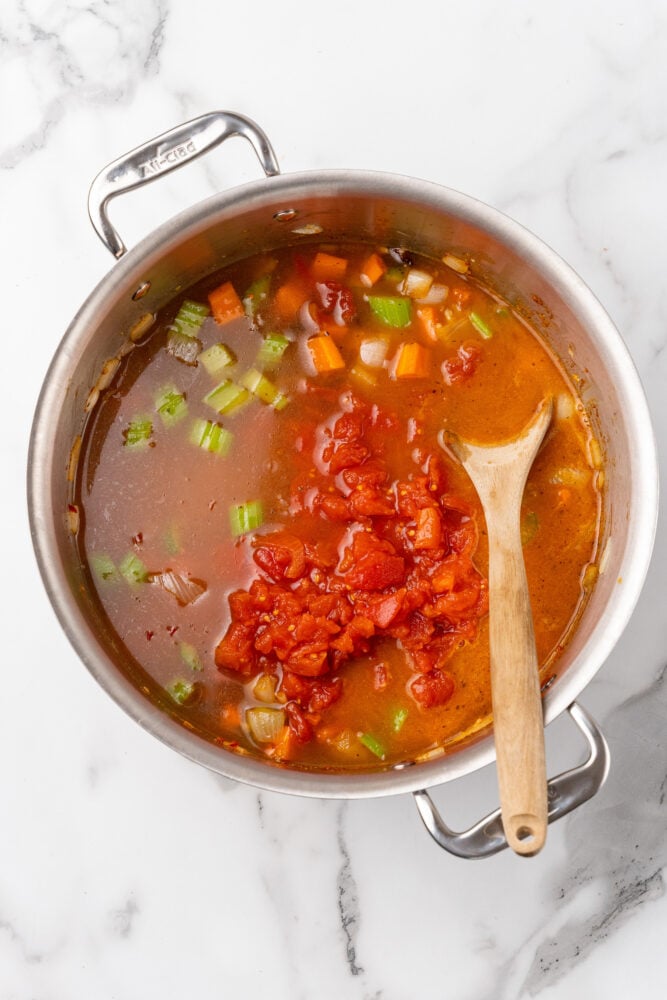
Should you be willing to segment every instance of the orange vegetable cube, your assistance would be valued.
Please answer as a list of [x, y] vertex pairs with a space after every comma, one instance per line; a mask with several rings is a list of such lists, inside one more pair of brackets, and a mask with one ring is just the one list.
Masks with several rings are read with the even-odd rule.
[[283, 760], [288, 761], [293, 757], [297, 748], [297, 739], [292, 729], [288, 726], [284, 726], [281, 731], [276, 741], [272, 751], [268, 754], [273, 756], [278, 760]]
[[344, 276], [348, 263], [347, 259], [338, 257], [322, 252], [317, 252], [311, 266], [311, 274], [315, 281], [341, 281]]
[[208, 297], [213, 317], [218, 324], [223, 325], [243, 315], [244, 311], [243, 305], [231, 282], [227, 282], [210, 292]]
[[376, 253], [372, 253], [363, 263], [360, 274], [360, 279], [363, 285], [367, 287], [372, 287], [380, 278], [386, 272], [387, 268], [381, 257]]
[[435, 309], [431, 306], [422, 306], [416, 310], [417, 319], [421, 330], [428, 341], [436, 343], [438, 339], [436, 327]]
[[293, 319], [300, 308], [306, 300], [308, 296], [301, 283], [293, 281], [280, 286], [276, 291], [273, 302], [275, 310], [282, 319], [288, 320]]
[[309, 339], [307, 343], [313, 362], [318, 373], [325, 373], [343, 369], [345, 368], [345, 363], [335, 342], [328, 335], [318, 335]]
[[422, 378], [428, 376], [430, 365], [430, 351], [419, 343], [413, 342], [404, 342], [400, 346], [396, 356], [393, 375], [396, 379], [413, 378]]

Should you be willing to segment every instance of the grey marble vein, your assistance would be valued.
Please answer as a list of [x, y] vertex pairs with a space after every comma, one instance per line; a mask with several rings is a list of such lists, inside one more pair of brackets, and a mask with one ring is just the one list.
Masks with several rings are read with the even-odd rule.
[[667, 767], [667, 665], [645, 689], [625, 701], [610, 714], [603, 726], [612, 751], [612, 767], [607, 784], [598, 796], [566, 821], [567, 867], [551, 880], [547, 922], [526, 941], [503, 969], [498, 990], [488, 1000], [536, 996], [559, 982], [598, 945], [615, 934], [643, 906], [662, 897], [666, 891], [663, 871], [667, 866], [667, 810], [664, 799]]
[[[58, 4], [39, 14], [40, 21], [22, 0], [9, 17], [6, 10], [0, 17], [0, 52], [4, 60], [18, 58], [23, 68], [24, 84], [32, 93], [27, 95], [40, 110], [38, 124], [30, 124], [19, 139], [0, 147], [0, 169], [12, 169], [36, 151], [44, 149], [63, 120], [78, 108], [130, 102], [142, 79], [158, 73], [168, 17], [168, 6], [165, 0], [155, 0], [141, 5], [96, 3], [77, 9], [65, 4]], [[87, 51], [99, 44], [103, 51], [109, 49], [109, 32], [114, 56], [93, 70], [85, 62]], [[87, 38], [87, 48], [77, 43], [79, 31]]]
[[342, 861], [337, 878], [337, 896], [341, 927], [344, 936], [346, 958], [350, 973], [354, 976], [358, 976], [364, 972], [363, 967], [357, 963], [357, 955], [356, 940], [360, 915], [359, 900], [355, 881], [352, 870], [350, 856], [345, 837], [344, 824], [346, 805], [342, 804], [339, 809], [337, 816], [337, 842]]

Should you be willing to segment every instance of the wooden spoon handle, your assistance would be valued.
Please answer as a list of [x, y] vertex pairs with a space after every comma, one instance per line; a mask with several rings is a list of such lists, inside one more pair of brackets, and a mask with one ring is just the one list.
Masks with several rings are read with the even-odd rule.
[[489, 534], [489, 564], [490, 634], [492, 697], [498, 778], [503, 825], [509, 845], [517, 854], [530, 855], [537, 853], [545, 843], [547, 826], [547, 784], [545, 764], [543, 718], [533, 624], [518, 523], [512, 526], [506, 521], [504, 526], [498, 524]]

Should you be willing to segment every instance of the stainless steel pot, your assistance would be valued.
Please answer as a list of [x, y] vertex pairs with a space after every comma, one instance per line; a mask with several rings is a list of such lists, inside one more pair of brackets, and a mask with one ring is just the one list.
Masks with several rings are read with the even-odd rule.
[[[425, 789], [464, 776], [494, 758], [493, 734], [440, 758], [377, 773], [332, 775], [296, 771], [224, 751], [186, 730], [146, 698], [115, 665], [112, 639], [87, 591], [66, 520], [72, 446], [130, 344], [132, 332], [173, 297], [175, 289], [186, 287], [230, 261], [299, 241], [358, 241], [407, 246], [437, 258], [447, 249], [471, 258], [474, 277], [512, 303], [550, 344], [571, 372], [585, 374], [583, 396], [602, 439], [606, 461], [604, 532], [600, 577], [575, 632], [545, 688], [544, 707], [546, 724], [566, 709], [589, 745], [585, 763], [549, 782], [550, 821], [563, 815], [598, 791], [608, 771], [608, 752], [602, 733], [575, 699], [598, 670], [621, 635], [639, 595], [651, 554], [657, 513], [657, 470], [654, 441], [645, 397], [628, 352], [606, 312], [582, 281], [555, 253], [517, 223], [468, 196], [428, 182], [382, 173], [350, 171], [310, 172], [281, 176], [267, 136], [253, 123], [238, 115], [218, 111], [184, 124], [120, 158], [100, 173], [91, 187], [89, 209], [97, 233], [119, 262], [87, 298], [58, 347], [42, 389], [32, 431], [28, 474], [31, 529], [40, 570], [60, 623], [83, 662], [109, 695], [149, 732], [194, 761], [229, 777], [271, 790], [321, 797], [351, 798], [413, 792], [427, 829], [444, 848], [463, 857], [483, 857], [506, 847], [498, 810], [461, 834], [449, 830], [436, 811]], [[106, 215], [108, 200], [180, 166], [233, 135], [242, 135], [253, 144], [267, 178], [213, 197], [170, 219], [128, 252]]]

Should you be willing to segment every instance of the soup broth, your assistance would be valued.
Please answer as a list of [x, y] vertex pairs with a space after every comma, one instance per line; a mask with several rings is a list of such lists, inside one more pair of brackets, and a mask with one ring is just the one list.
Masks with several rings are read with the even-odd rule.
[[561, 363], [513, 311], [469, 280], [466, 262], [446, 254], [440, 263], [400, 249], [339, 245], [285, 250], [237, 263], [178, 295], [127, 357], [88, 421], [76, 478], [77, 544], [108, 623], [124, 651], [122, 668], [182, 723], [230, 750], [258, 755], [287, 766], [327, 770], [380, 768], [449, 751], [488, 726], [491, 713], [486, 587], [487, 551], [484, 516], [468, 476], [440, 444], [443, 429], [482, 443], [495, 443], [518, 433], [545, 397], [554, 397], [554, 419], [528, 478], [522, 509], [522, 536], [543, 682], [551, 676], [596, 575], [601, 483], [600, 454], [583, 407]]

